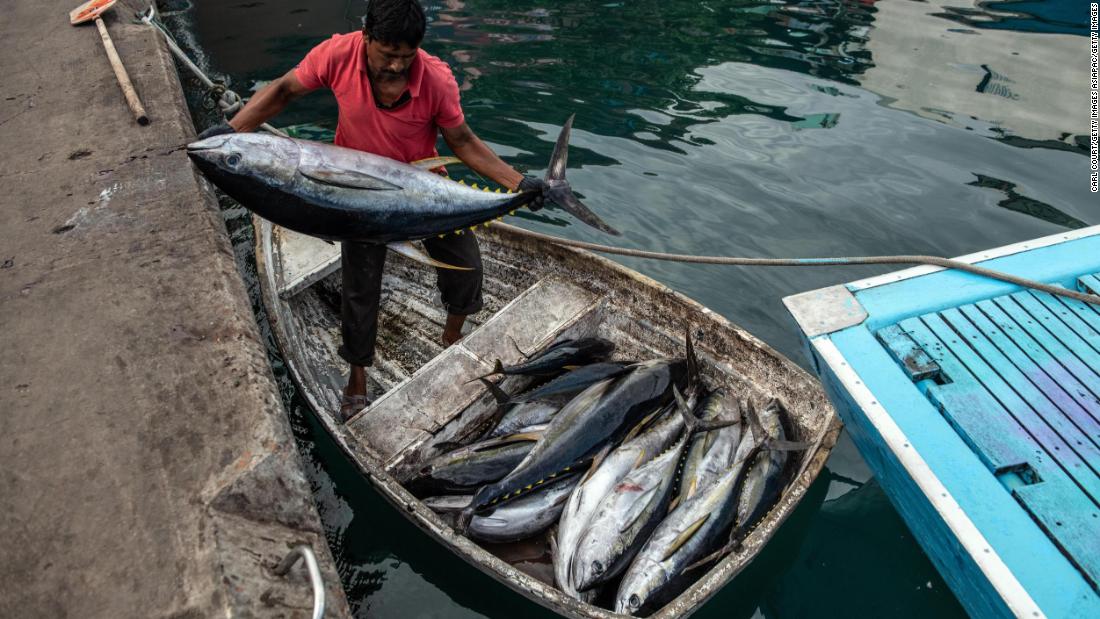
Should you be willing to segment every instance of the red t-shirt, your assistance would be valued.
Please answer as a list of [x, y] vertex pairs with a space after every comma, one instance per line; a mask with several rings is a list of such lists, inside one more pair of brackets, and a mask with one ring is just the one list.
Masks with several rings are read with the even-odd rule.
[[457, 83], [448, 64], [420, 49], [409, 68], [408, 89], [412, 100], [392, 110], [376, 107], [369, 79], [365, 55], [365, 42], [361, 32], [334, 35], [311, 50], [294, 70], [298, 80], [309, 90], [326, 87], [332, 90], [338, 102], [339, 115], [334, 144], [369, 152], [406, 162], [438, 156], [435, 146], [438, 129], [456, 127], [464, 122]]

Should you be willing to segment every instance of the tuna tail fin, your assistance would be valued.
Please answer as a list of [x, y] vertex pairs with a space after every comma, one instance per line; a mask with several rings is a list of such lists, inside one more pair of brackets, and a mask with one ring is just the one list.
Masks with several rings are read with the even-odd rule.
[[694, 414], [677, 387], [673, 385], [673, 393], [677, 403], [677, 407], [684, 419], [685, 423], [685, 432], [684, 436], [688, 437], [696, 433], [705, 432], [735, 425], [740, 424], [740, 419], [732, 421], [726, 420], [720, 420], [706, 421], [699, 418]]
[[565, 124], [557, 139], [545, 178], [549, 186], [545, 197], [559, 206], [581, 221], [606, 233], [617, 236], [619, 232], [607, 224], [577, 198], [565, 178], [565, 172], [567, 163], [569, 138], [573, 121], [575, 115], [571, 115]]
[[469, 383], [489, 377], [498, 374], [502, 374], [506, 371], [501, 361], [498, 358], [495, 363], [494, 367], [492, 371], [488, 373], [478, 377], [477, 377], [465, 382]]

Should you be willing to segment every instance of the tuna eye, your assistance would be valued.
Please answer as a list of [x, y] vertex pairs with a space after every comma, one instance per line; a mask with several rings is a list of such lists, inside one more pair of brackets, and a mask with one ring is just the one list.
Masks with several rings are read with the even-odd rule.
[[637, 594], [631, 594], [628, 599], [628, 603], [630, 607], [635, 609], [639, 607], [641, 600]]
[[596, 575], [602, 573], [604, 569], [602, 563], [598, 561], [593, 561], [592, 566], [593, 571]]
[[232, 153], [227, 155], [225, 159], [225, 163], [231, 167], [235, 167], [241, 162], [241, 157], [239, 153]]

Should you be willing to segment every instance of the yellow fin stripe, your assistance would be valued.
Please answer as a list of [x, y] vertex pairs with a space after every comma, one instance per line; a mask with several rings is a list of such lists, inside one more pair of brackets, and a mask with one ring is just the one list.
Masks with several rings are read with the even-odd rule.
[[673, 542], [666, 554], [661, 560], [662, 562], [668, 559], [685, 543], [695, 534], [702, 525], [711, 515], [708, 513], [685, 529]]

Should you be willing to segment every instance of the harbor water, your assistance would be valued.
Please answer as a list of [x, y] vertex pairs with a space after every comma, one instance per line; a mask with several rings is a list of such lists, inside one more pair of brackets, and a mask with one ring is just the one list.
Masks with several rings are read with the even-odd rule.
[[[924, 254], [955, 256], [1100, 222], [1100, 201], [1089, 190], [1088, 125], [1088, 3], [1070, 0], [989, 3], [970, 0], [819, 0], [810, 2], [689, 0], [635, 1], [432, 0], [424, 3], [431, 23], [423, 48], [449, 63], [459, 83], [468, 124], [505, 160], [530, 173], [542, 173], [561, 123], [576, 113], [568, 178], [588, 204], [624, 235], [614, 241], [628, 247], [693, 254], [794, 257]], [[707, 617], [961, 616], [965, 615], [846, 437], [842, 438], [816, 485], [760, 557], [695, 616]], [[349, 601], [359, 617], [541, 616], [551, 614], [449, 554], [382, 501], [298, 399], [267, 331], [270, 353]], [[366, 4], [361, 0], [225, 2], [160, 2], [164, 19], [202, 66], [244, 96], [293, 67], [315, 45], [334, 33], [358, 30]], [[710, 307], [804, 366], [796, 327], [780, 302], [784, 296], [886, 271], [875, 267], [753, 268], [694, 265], [616, 258]], [[337, 117], [332, 96], [319, 91], [296, 102], [273, 123], [319, 139], [331, 139]], [[255, 302], [258, 298], [248, 212], [226, 201], [224, 214]], [[599, 243], [610, 239], [551, 208], [516, 222], [536, 230]], [[197, 123], [213, 123], [214, 114], [191, 84]]]

